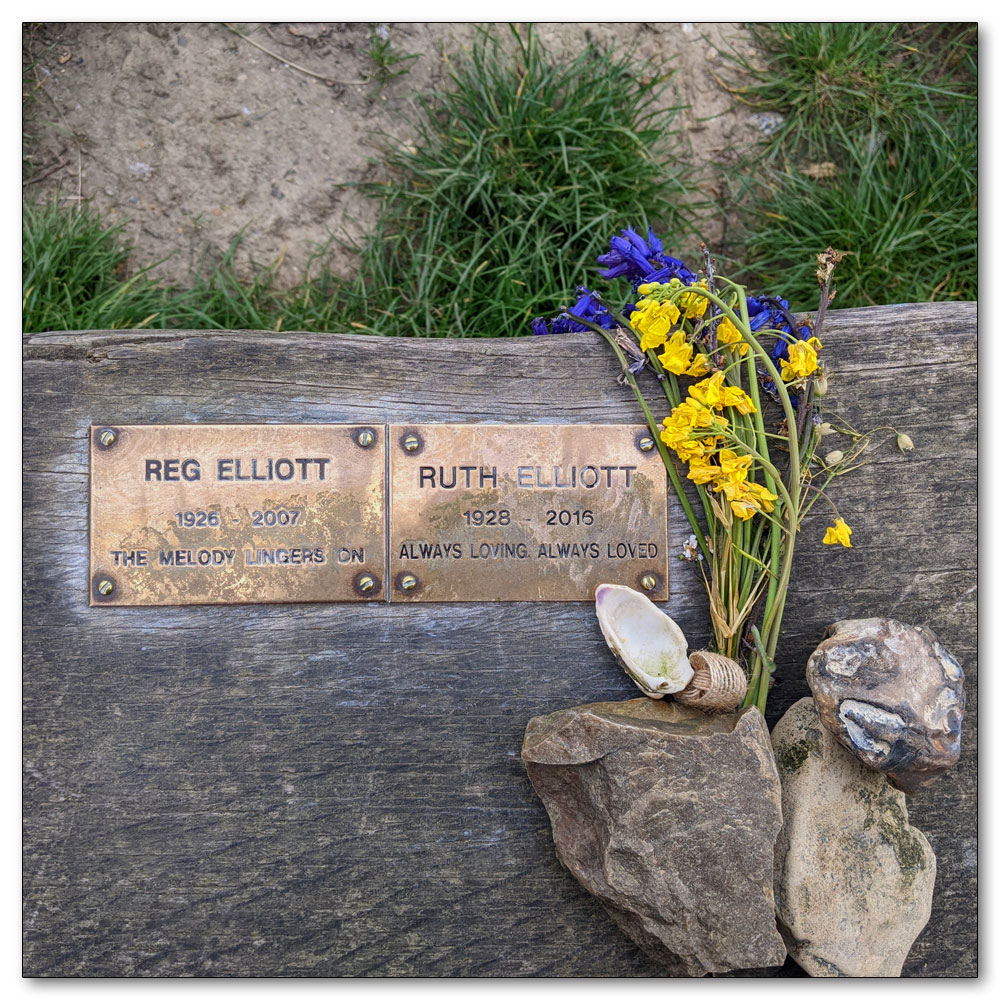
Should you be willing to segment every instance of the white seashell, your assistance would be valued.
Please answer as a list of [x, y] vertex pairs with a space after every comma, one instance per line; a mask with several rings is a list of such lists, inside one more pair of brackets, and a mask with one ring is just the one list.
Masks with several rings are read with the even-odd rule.
[[623, 585], [601, 584], [596, 588], [595, 597], [597, 616], [603, 636], [625, 671], [647, 696], [658, 699], [684, 689], [695, 674], [687, 658], [687, 642], [679, 626], [642, 594]]

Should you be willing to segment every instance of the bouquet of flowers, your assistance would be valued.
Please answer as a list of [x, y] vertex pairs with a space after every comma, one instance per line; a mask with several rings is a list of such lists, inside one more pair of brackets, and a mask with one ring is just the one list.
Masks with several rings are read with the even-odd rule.
[[[821, 439], [834, 429], [822, 419], [821, 402], [827, 390], [820, 339], [826, 308], [835, 295], [831, 275], [843, 255], [830, 248], [818, 256], [819, 307], [814, 319], [798, 321], [782, 298], [749, 295], [745, 287], [719, 274], [704, 244], [704, 268], [700, 275], [666, 253], [651, 229], [645, 239], [630, 228], [611, 239], [609, 252], [598, 258], [603, 278], [629, 280], [633, 294], [619, 307], [583, 286], [574, 305], [550, 321], [536, 318], [532, 325], [536, 335], [592, 330], [604, 336], [622, 365], [620, 380], [634, 391], [692, 531], [682, 556], [699, 564], [707, 591], [716, 651], [742, 664], [749, 679], [744, 705], [765, 709], [788, 588], [797, 534], [804, 518], [821, 497], [832, 507], [833, 523], [827, 527], [823, 543], [851, 547], [851, 530], [824, 491], [833, 478], [853, 468], [871, 438], [843, 425], [836, 429], [851, 441], [847, 450], [818, 454]], [[640, 386], [640, 378], [663, 395], [650, 404]], [[902, 450], [913, 447], [906, 435], [896, 436]], [[682, 476], [692, 485], [685, 492]]]

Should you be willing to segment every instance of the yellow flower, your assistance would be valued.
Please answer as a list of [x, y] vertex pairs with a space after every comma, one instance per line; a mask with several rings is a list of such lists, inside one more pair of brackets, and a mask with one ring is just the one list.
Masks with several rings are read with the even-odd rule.
[[701, 381], [690, 387], [689, 392], [690, 397], [707, 407], [721, 409], [722, 405], [723, 381], [724, 377], [722, 372], [717, 372], [709, 378]]
[[757, 502], [762, 510], [768, 513], [773, 512], [774, 508], [774, 502], [778, 499], [777, 495], [772, 493], [764, 487], [756, 483], [749, 482], [745, 484], [746, 489]]
[[693, 426], [699, 429], [707, 429], [717, 426], [724, 428], [728, 425], [728, 421], [689, 396], [681, 405], [691, 413]]
[[668, 320], [657, 317], [645, 325], [645, 329], [641, 332], [640, 348], [643, 352], [663, 346], [669, 336], [672, 326]]
[[711, 370], [707, 356], [699, 351], [696, 351], [692, 362], [684, 374], [688, 376], [697, 378], [708, 374]]
[[852, 547], [850, 540], [852, 530], [841, 517], [835, 519], [834, 525], [827, 528], [823, 543], [824, 545], [840, 544], [848, 548]]
[[757, 412], [749, 396], [741, 388], [725, 385], [723, 373], [717, 372], [709, 378], [697, 383], [689, 389], [689, 395], [705, 406], [720, 410], [727, 406], [733, 406], [744, 415]]
[[[744, 520], [750, 519], [759, 511], [770, 513], [774, 510], [774, 501], [778, 499], [776, 495], [757, 483], [746, 481], [740, 477], [746, 475], [740, 468], [734, 472], [727, 481], [721, 484], [721, 490], [725, 493], [734, 514]], [[745, 460], [748, 465], [751, 456], [745, 456]], [[720, 487], [718, 483], [715, 488], [719, 491]]]
[[703, 439], [690, 440], [676, 450], [678, 457], [682, 460], [689, 463], [701, 459], [707, 459], [713, 452], [716, 442], [716, 438], [701, 438]]
[[723, 388], [721, 402], [723, 406], [733, 406], [742, 414], [746, 415], [755, 413], [756, 409], [751, 399], [741, 388], [728, 386]]
[[[680, 317], [678, 307], [673, 302], [660, 302], [653, 298], [646, 297], [639, 300], [629, 319], [632, 327], [641, 334], [640, 349], [644, 351], [662, 346]], [[648, 289], [652, 286], [641, 286]]]
[[664, 428], [661, 432], [661, 441], [669, 447], [675, 450], [683, 443], [688, 440], [690, 428], [681, 426], [676, 423], [664, 420]]
[[663, 303], [653, 297], [643, 297], [637, 301], [633, 317], [641, 319], [644, 316], [648, 318], [658, 316]]
[[709, 438], [701, 439], [691, 439], [684, 437], [671, 436], [670, 431], [664, 430], [661, 434], [661, 440], [675, 451], [677, 455], [681, 460], [689, 463], [707, 459], [714, 447], [714, 439]]
[[796, 378], [805, 377], [813, 373], [818, 365], [817, 352], [822, 346], [817, 337], [811, 337], [807, 340], [799, 340], [788, 345], [789, 361], [781, 359], [783, 381], [790, 382]]
[[[680, 306], [684, 311], [685, 318], [700, 318], [705, 313], [708, 303], [708, 299], [694, 292], [688, 292], [680, 296]], [[696, 287], [707, 290], [707, 281], [700, 281]]]
[[752, 518], [760, 509], [760, 505], [749, 491], [745, 488], [745, 484], [737, 484], [727, 483], [724, 491], [730, 503], [730, 508], [734, 514], [744, 520]]
[[726, 316], [719, 323], [716, 331], [716, 335], [718, 343], [729, 346], [732, 345], [734, 350], [738, 352], [741, 357], [745, 356], [749, 350], [749, 346], [743, 339], [741, 332]]
[[689, 462], [700, 459], [706, 459], [714, 450], [718, 441], [718, 434], [697, 437], [698, 432], [709, 430], [725, 430], [729, 421], [689, 397], [673, 409], [669, 417], [664, 419], [660, 438], [668, 447], [672, 448], [683, 461]]
[[677, 375], [683, 375], [691, 363], [694, 347], [686, 341], [684, 330], [677, 330], [664, 345], [664, 351], [658, 356], [663, 368]]
[[672, 410], [671, 415], [663, 421], [664, 430], [661, 434], [661, 438], [668, 446], [673, 447], [689, 438], [692, 430], [698, 428], [698, 421], [703, 423], [703, 419], [696, 408], [687, 400], [686, 400]]
[[672, 411], [671, 415], [663, 420], [663, 430], [661, 434], [661, 440], [670, 447], [676, 449], [678, 445], [688, 440], [690, 433], [694, 426], [692, 415], [687, 412], [681, 404]]
[[700, 485], [710, 483], [718, 477], [721, 471], [719, 466], [711, 463], [706, 457], [690, 459], [687, 478]]
[[720, 469], [731, 485], [736, 486], [742, 484], [746, 481], [750, 466], [752, 462], [752, 456], [748, 455], [738, 456], [736, 452], [729, 449], [722, 449], [719, 453]]

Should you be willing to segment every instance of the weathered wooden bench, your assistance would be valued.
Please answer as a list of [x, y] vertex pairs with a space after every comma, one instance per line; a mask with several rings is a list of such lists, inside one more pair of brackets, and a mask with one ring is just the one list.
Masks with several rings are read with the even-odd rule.
[[[259, 332], [105, 332], [31, 335], [24, 342], [24, 972], [34, 976], [304, 975], [656, 976], [660, 973], [556, 861], [547, 817], [518, 758], [528, 718], [574, 704], [636, 694], [605, 647], [590, 604], [294, 605], [153, 608], [88, 607], [88, 430], [91, 423], [434, 422], [642, 422], [630, 391], [615, 383], [616, 363], [601, 339], [588, 334], [507, 340], [427, 341]], [[976, 974], [977, 312], [974, 302], [834, 311], [823, 337], [832, 378], [827, 405], [861, 428], [892, 424], [911, 435], [917, 450], [900, 455], [890, 434], [866, 467], [833, 483], [831, 493], [854, 530], [852, 550], [822, 547], [824, 511], [802, 529], [768, 722], [805, 694], [804, 663], [829, 622], [848, 617], [888, 616], [930, 625], [966, 668], [968, 704], [961, 763], [909, 804], [911, 821], [927, 835], [939, 859], [933, 915], [906, 962], [907, 975], [967, 976]], [[696, 645], [707, 639], [705, 599], [692, 567], [672, 562], [669, 611]], [[688, 534], [678, 506], [671, 505], [671, 549]], [[766, 974], [799, 975], [792, 963]]]

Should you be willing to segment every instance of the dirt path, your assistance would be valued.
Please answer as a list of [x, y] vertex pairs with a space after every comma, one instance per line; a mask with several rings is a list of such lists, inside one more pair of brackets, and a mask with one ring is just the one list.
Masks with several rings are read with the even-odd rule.
[[[41, 83], [26, 115], [34, 172], [28, 191], [36, 195], [89, 200], [110, 220], [128, 220], [137, 266], [166, 258], [156, 271], [162, 279], [183, 284], [205, 254], [218, 257], [237, 233], [245, 233], [238, 259], [242, 268], [283, 257], [279, 280], [288, 285], [301, 279], [312, 248], [332, 232], [360, 236], [373, 221], [373, 205], [347, 184], [378, 177], [381, 135], [407, 142], [414, 138], [413, 94], [443, 88], [455, 57], [471, 46], [476, 29], [470, 24], [391, 24], [384, 27], [396, 53], [418, 55], [408, 73], [379, 87], [369, 81], [371, 23], [240, 24], [246, 39], [221, 24], [75, 24], [28, 26], [25, 35], [26, 64], [34, 63], [26, 80]], [[679, 71], [673, 80], [680, 101], [691, 106], [680, 117], [698, 162], [717, 163], [760, 136], [746, 109], [735, 103], [711, 76], [724, 62], [712, 46], [744, 42], [736, 25], [552, 24], [535, 27], [540, 40], [555, 56], [575, 55], [589, 40]], [[351, 271], [352, 254], [334, 249], [327, 263], [340, 274]], [[714, 219], [705, 232], [716, 243], [722, 226]]]

